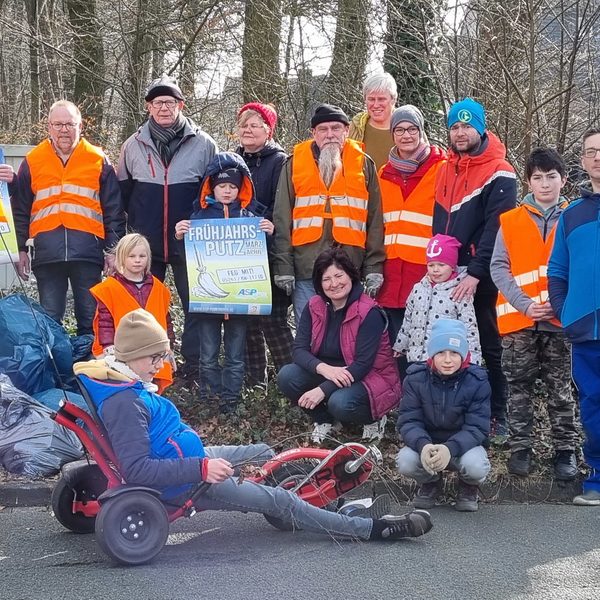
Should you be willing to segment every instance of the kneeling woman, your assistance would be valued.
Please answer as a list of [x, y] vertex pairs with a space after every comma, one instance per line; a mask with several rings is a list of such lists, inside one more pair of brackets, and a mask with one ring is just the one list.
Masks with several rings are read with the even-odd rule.
[[320, 443], [333, 431], [335, 422], [364, 424], [363, 440], [381, 439], [387, 418], [386, 413], [399, 404], [401, 385], [395, 361], [392, 356], [385, 315], [375, 302], [363, 292], [358, 271], [342, 248], [334, 247], [318, 255], [313, 270], [313, 284], [316, 292], [301, 315], [293, 350], [293, 363], [282, 368], [278, 375], [278, 387], [292, 402], [296, 403], [310, 415], [314, 423], [312, 442]]

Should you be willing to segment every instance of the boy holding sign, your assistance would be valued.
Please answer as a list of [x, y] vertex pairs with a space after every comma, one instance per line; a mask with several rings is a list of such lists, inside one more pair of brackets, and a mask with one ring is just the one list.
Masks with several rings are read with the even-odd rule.
[[[220, 412], [224, 414], [232, 412], [237, 406], [245, 372], [245, 344], [247, 319], [245, 315], [201, 313], [197, 317], [200, 321], [200, 354], [201, 400], [208, 396], [218, 398]], [[179, 221], [175, 228], [175, 239], [182, 240], [191, 229], [191, 220], [204, 219], [227, 219], [254, 216], [248, 208], [254, 197], [254, 190], [249, 170], [242, 158], [235, 153], [223, 152], [216, 155], [208, 167], [201, 189], [199, 201], [195, 202], [190, 220]], [[204, 286], [208, 295], [212, 295], [218, 298], [218, 288], [211, 278], [197, 282]], [[270, 236], [274, 230], [273, 222], [263, 218], [259, 225], [260, 229]], [[221, 346], [221, 329], [223, 325], [224, 363], [222, 368], [219, 363], [219, 353]]]

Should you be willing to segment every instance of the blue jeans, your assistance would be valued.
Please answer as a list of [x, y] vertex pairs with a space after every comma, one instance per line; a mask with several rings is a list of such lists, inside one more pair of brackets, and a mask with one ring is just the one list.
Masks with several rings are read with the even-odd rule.
[[[315, 507], [300, 499], [296, 494], [280, 487], [271, 487], [247, 481], [239, 484], [234, 477], [218, 484], [212, 484], [196, 503], [196, 508], [202, 510], [222, 510], [260, 513], [291, 522], [295, 528], [320, 533], [351, 537], [365, 540], [369, 539], [373, 523], [371, 518], [353, 517]], [[205, 451], [207, 458], [222, 458], [229, 461], [235, 466], [247, 462], [263, 462], [272, 456], [272, 452], [264, 443], [247, 446], [224, 446], [206, 447]]]
[[302, 313], [309, 301], [311, 297], [315, 295], [315, 288], [314, 290], [312, 279], [307, 279], [305, 280], [296, 280], [295, 284], [295, 288], [292, 294], [292, 299], [296, 326], [298, 325]]
[[583, 484], [584, 492], [591, 490], [600, 491], [600, 341], [591, 341], [589, 342], [572, 344], [572, 376], [578, 391], [580, 407], [580, 417], [585, 436], [583, 451], [585, 460], [590, 468], [590, 472]]
[[[216, 396], [225, 402], [237, 402], [242, 388], [245, 371], [245, 349], [247, 321], [248, 317], [241, 315], [230, 315], [226, 320], [223, 315], [198, 314], [200, 341], [200, 363], [201, 395], [205, 392], [212, 396]], [[219, 354], [221, 346], [221, 330], [223, 324], [223, 333], [224, 356], [223, 368], [219, 362]]]
[[[457, 471], [461, 480], [470, 485], [479, 485], [484, 482], [487, 475], [490, 469], [490, 464], [485, 449], [481, 446], [476, 446], [466, 452], [462, 455], [451, 460], [448, 469]], [[420, 484], [428, 483], [435, 481], [439, 478], [439, 474], [431, 475], [423, 468], [419, 453], [406, 446], [400, 450], [397, 456], [396, 462], [398, 470], [401, 474], [414, 479]]]
[[[337, 389], [314, 409], [303, 409], [312, 419], [314, 423], [332, 423], [336, 420], [345, 423], [367, 424], [374, 421], [371, 413], [369, 396], [365, 386], [360, 382], [355, 382], [350, 387]], [[284, 366], [278, 373], [277, 381], [279, 388], [286, 397], [295, 404], [304, 393], [318, 386], [325, 381], [325, 378], [315, 373], [311, 373], [293, 362]]]
[[54, 263], [48, 263], [33, 267], [33, 272], [37, 282], [40, 303], [52, 318], [61, 324], [65, 314], [68, 285], [70, 281], [74, 302], [74, 309], [77, 325], [77, 335], [93, 334], [93, 320], [96, 308], [96, 301], [88, 290], [101, 281], [102, 265], [86, 261], [65, 261]]

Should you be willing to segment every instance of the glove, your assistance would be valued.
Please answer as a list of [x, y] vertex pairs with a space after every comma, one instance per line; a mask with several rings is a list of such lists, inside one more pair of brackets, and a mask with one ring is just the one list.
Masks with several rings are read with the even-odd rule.
[[433, 445], [433, 449], [431, 451], [432, 457], [429, 462], [429, 466], [436, 472], [440, 472], [444, 470], [448, 465], [450, 461], [451, 457], [450, 450], [446, 445], [442, 444]]
[[378, 292], [383, 284], [384, 278], [382, 274], [376, 273], [368, 273], [365, 278], [365, 293], [371, 297], [375, 297]]
[[275, 285], [284, 291], [289, 297], [294, 290], [295, 286], [295, 277], [287, 275], [274, 275], [274, 281]]
[[433, 451], [435, 447], [433, 444], [426, 444], [422, 449], [420, 456], [421, 463], [426, 472], [431, 475], [435, 475], [436, 473], [431, 464], [433, 459]]

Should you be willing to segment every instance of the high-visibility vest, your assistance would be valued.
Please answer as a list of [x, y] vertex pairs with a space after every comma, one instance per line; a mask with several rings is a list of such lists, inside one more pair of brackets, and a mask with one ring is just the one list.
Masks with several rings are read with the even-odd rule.
[[[503, 238], [510, 262], [510, 269], [516, 283], [533, 302], [543, 303], [548, 301], [547, 268], [555, 237], [556, 223], [552, 228], [544, 241], [538, 227], [529, 214], [529, 210], [535, 210], [524, 204], [500, 215], [500, 225]], [[499, 291], [496, 308], [499, 332], [503, 335], [521, 330], [533, 326], [535, 322], [513, 307]], [[560, 322], [556, 319], [552, 319], [551, 323], [560, 327]]]
[[328, 189], [323, 182], [311, 148], [313, 141], [308, 140], [295, 146], [293, 155], [292, 178], [296, 197], [292, 215], [292, 246], [299, 246], [315, 242], [322, 237], [324, 219], [332, 219], [332, 233], [334, 240], [341, 244], [365, 248], [366, 244], [368, 205], [369, 196], [363, 170], [365, 155], [358, 144], [352, 140], [346, 140], [342, 153], [343, 166]]
[[46, 140], [34, 148], [26, 157], [31, 172], [31, 187], [34, 197], [30, 217], [29, 236], [33, 238], [40, 233], [50, 231], [62, 226], [69, 229], [87, 232], [101, 239], [105, 238], [103, 215], [100, 200], [100, 180], [105, 157], [101, 149], [82, 139], [74, 150], [66, 164], [63, 163], [53, 148], [50, 140]]
[[[141, 307], [136, 300], [118, 280], [113, 277], [109, 277], [100, 283], [90, 288], [90, 292], [96, 299], [104, 304], [111, 314], [113, 318], [115, 330], [123, 317], [128, 313], [139, 308], [143, 308], [152, 314], [163, 328], [167, 331], [167, 315], [170, 305], [171, 295], [167, 287], [153, 276], [153, 285], [145, 307]], [[164, 362], [163, 366], [158, 372], [155, 378], [160, 393], [173, 382], [172, 368], [170, 362]], [[92, 350], [93, 356], [102, 356], [103, 349], [99, 342], [99, 315], [97, 309], [93, 321], [94, 340]]]
[[443, 161], [438, 161], [423, 176], [409, 195], [404, 199], [401, 187], [389, 180], [379, 177], [379, 182], [381, 194], [384, 226], [384, 242], [387, 259], [399, 258], [412, 263], [425, 265], [427, 261], [425, 251], [426, 247], [432, 236], [432, 226], [434, 206], [434, 186], [437, 172]]

